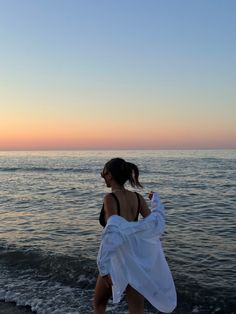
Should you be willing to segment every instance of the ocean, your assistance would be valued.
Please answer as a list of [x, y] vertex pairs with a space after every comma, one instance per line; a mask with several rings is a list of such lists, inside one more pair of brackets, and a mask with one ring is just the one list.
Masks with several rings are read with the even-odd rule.
[[[147, 195], [150, 190], [159, 192], [166, 209], [166, 231], [162, 238], [163, 248], [175, 281], [178, 298], [178, 306], [174, 313], [186, 314], [191, 313], [223, 313], [232, 314], [236, 312], [236, 150], [179, 150], [167, 151], [155, 150], [127, 151], [68, 151], [0, 152], [0, 300], [13, 301], [20, 305], [28, 305], [39, 314], [91, 314], [93, 293], [97, 272], [96, 260], [102, 227], [97, 223], [104, 195], [109, 191], [105, 186], [100, 174], [105, 162], [114, 157], [122, 157], [137, 164], [140, 170], [140, 180], [145, 189], [137, 190], [148, 200]], [[125, 300], [116, 306], [109, 302], [107, 314], [127, 314], [127, 306]], [[147, 302], [145, 302], [145, 313], [159, 313]]]

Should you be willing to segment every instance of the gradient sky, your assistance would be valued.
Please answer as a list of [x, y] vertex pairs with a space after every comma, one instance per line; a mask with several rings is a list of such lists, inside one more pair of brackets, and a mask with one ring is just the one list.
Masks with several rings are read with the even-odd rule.
[[173, 149], [236, 148], [236, 0], [194, 0], [43, 0], [0, 0], [0, 149], [112, 149], [116, 148], [133, 149]]

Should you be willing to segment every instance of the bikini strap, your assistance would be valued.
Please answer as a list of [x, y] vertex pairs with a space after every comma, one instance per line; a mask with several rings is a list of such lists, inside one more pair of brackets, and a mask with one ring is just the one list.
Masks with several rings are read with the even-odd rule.
[[116, 201], [117, 205], [117, 213], [120, 217], [120, 205], [119, 201], [117, 197], [114, 193], [110, 193], [110, 195], [112, 195]]
[[136, 194], [138, 201], [138, 208], [137, 213], [135, 219], [136, 222], [138, 219], [138, 218], [140, 211], [140, 198], [138, 193], [136, 192], [134, 193]]

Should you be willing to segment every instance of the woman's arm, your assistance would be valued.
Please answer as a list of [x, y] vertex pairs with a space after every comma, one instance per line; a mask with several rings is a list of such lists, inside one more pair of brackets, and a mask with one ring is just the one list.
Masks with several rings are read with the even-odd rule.
[[151, 211], [148, 206], [144, 198], [139, 193], [140, 203], [140, 212], [143, 217], [147, 217], [151, 212]]
[[109, 194], [107, 194], [104, 198], [104, 205], [105, 219], [106, 223], [108, 219], [108, 218], [113, 215], [116, 215], [117, 213], [117, 205], [115, 200], [114, 197], [113, 197]]

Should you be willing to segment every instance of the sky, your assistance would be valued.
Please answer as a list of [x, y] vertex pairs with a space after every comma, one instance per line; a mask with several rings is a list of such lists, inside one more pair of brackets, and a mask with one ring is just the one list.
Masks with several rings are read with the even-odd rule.
[[0, 150], [82, 149], [236, 149], [236, 0], [230, 0], [96, 0], [0, 0]]

